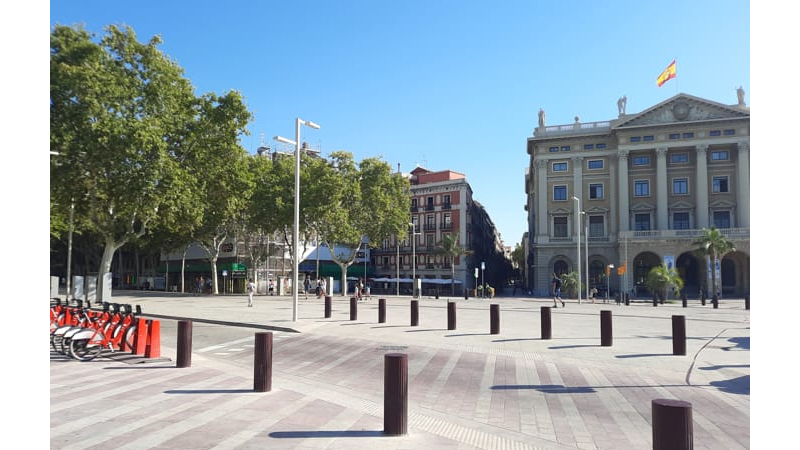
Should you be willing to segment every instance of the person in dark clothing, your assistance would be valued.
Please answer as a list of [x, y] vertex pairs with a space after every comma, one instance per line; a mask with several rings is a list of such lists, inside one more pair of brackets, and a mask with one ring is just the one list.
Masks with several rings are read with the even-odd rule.
[[560, 278], [553, 272], [553, 278], [551, 281], [551, 286], [553, 294], [554, 304], [554, 308], [556, 308], [559, 300], [564, 308], [565, 304], [561, 296], [561, 292], [562, 282]]

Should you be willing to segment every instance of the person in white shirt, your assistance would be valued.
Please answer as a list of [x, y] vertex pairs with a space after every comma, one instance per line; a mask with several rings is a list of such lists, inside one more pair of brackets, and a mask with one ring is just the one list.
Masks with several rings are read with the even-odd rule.
[[248, 281], [247, 287], [248, 299], [248, 307], [252, 307], [253, 305], [253, 300], [254, 294], [256, 290], [256, 285], [251, 277]]

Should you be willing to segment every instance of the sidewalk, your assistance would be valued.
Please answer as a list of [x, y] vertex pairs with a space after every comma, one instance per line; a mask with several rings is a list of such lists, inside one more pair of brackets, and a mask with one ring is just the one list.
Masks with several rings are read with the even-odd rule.
[[[447, 330], [447, 299], [419, 298], [419, 326], [410, 327], [410, 297], [386, 296], [386, 323], [378, 323], [378, 296], [358, 304], [358, 320], [350, 321], [349, 298], [334, 296], [332, 318], [324, 319], [324, 300], [299, 297], [297, 322], [292, 321], [292, 297], [255, 296], [255, 308], [247, 308], [247, 295], [203, 296], [130, 291], [114, 293], [113, 302], [141, 306], [143, 316], [162, 321], [161, 359], [144, 363], [140, 357], [117, 355], [84, 364], [50, 353], [50, 443], [52, 449], [124, 448], [195, 449], [203, 448], [448, 449], [652, 449], [651, 400], [658, 398], [680, 399], [692, 403], [695, 449], [750, 449], [750, 315], [741, 299], [721, 301], [718, 310], [691, 300], [687, 309], [680, 302], [653, 307], [651, 302], [623, 305], [567, 301], [567, 306], [551, 309], [553, 339], [541, 340], [541, 306], [552, 306], [552, 300], [531, 298], [449, 299], [457, 305], [457, 330]], [[274, 330], [272, 391], [264, 393], [253, 392], [253, 347], [251, 338], [228, 343], [224, 350], [193, 349], [191, 368], [175, 368], [177, 319]], [[408, 354], [408, 435], [383, 437], [383, 357], [395, 352]], [[672, 355], [671, 316], [686, 316], [686, 356]], [[600, 310], [613, 311], [613, 345], [600, 346]], [[490, 303], [500, 306], [500, 334], [490, 335]]]

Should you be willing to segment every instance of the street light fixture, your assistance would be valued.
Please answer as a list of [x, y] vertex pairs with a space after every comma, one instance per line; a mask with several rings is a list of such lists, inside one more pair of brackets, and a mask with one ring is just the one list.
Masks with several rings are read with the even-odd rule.
[[292, 320], [297, 322], [298, 316], [298, 306], [299, 298], [298, 293], [299, 279], [298, 275], [299, 267], [299, 228], [300, 190], [300, 129], [302, 124], [314, 129], [320, 129], [320, 126], [312, 122], [304, 120], [300, 118], [296, 118], [296, 132], [294, 141], [278, 136], [273, 137], [277, 141], [295, 145], [295, 178], [294, 201], [293, 247], [293, 281], [292, 285], [293, 307]]
[[584, 233], [585, 267], [586, 289], [586, 296], [587, 302], [590, 298], [590, 282], [589, 259], [588, 245], [589, 239], [589, 222], [588, 215], [585, 211], [581, 211], [581, 214], [584, 215]]
[[581, 268], [580, 245], [581, 241], [580, 237], [581, 233], [581, 216], [580, 199], [575, 196], [571, 197], [576, 203], [575, 216], [576, 220], [575, 229], [576, 227], [577, 242], [576, 249], [577, 255], [576, 262], [578, 277], [577, 293], [578, 299], [578, 304], [581, 304]]

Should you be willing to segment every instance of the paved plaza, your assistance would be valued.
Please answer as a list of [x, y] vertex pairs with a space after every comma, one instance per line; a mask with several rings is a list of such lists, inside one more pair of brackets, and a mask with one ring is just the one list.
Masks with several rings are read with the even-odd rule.
[[[419, 298], [419, 325], [410, 327], [410, 297], [386, 296], [386, 323], [378, 323], [378, 295], [358, 304], [357, 319], [351, 321], [349, 298], [334, 295], [332, 317], [324, 318], [324, 300], [313, 297], [299, 299], [298, 320], [292, 322], [292, 298], [257, 295], [254, 308], [247, 307], [247, 295], [196, 296], [170, 293], [115, 291], [112, 301], [141, 307], [143, 317], [161, 322], [161, 357], [149, 359], [121, 352], [84, 363], [50, 352], [50, 449], [58, 449], [440, 449], [643, 450], [652, 448], [652, 400], [678, 399], [692, 404], [694, 449], [733, 450], [750, 449], [750, 312], [742, 299], [723, 299], [717, 309], [692, 299], [685, 309], [679, 301], [653, 307], [651, 302], [634, 302], [630, 306], [569, 300], [551, 311], [552, 339], [541, 339], [541, 307], [553, 305], [551, 298]], [[404, 353], [408, 359], [408, 433], [400, 436], [384, 436], [384, 360], [387, 353]], [[214, 327], [236, 327], [243, 336], [213, 346], [193, 347], [190, 367], [176, 368], [178, 320], [191, 320], [196, 342]], [[269, 392], [254, 392], [254, 333], [273, 332], [272, 387]], [[686, 317], [686, 355], [673, 355], [672, 319], [675, 314]], [[614, 321], [612, 346], [601, 346], [601, 313], [610, 310]], [[499, 334], [490, 334], [490, 304], [500, 305]], [[456, 329], [448, 330], [448, 300], [456, 303]]]

